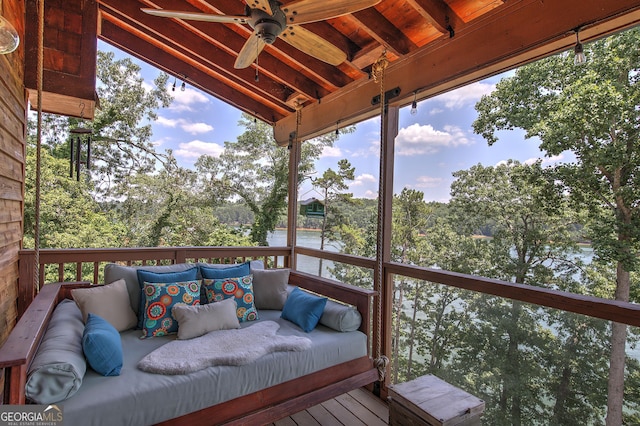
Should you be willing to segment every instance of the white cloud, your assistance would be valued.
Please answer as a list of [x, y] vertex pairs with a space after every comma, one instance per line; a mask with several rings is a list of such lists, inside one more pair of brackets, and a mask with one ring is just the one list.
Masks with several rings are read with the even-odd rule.
[[427, 176], [418, 176], [416, 179], [416, 183], [413, 187], [420, 188], [434, 188], [442, 186], [444, 179], [442, 178]]
[[339, 157], [343, 156], [341, 149], [337, 147], [332, 147], [324, 146], [320, 158], [333, 157]]
[[163, 126], [173, 128], [180, 127], [184, 131], [193, 135], [207, 133], [214, 130], [214, 127], [206, 123], [200, 122], [191, 122], [187, 120], [182, 118], [174, 119], [167, 118], [162, 116], [157, 116], [156, 123]]
[[210, 102], [210, 100], [206, 95], [199, 91], [188, 87], [183, 91], [179, 88], [181, 82], [177, 82], [175, 91], [171, 91], [171, 85], [169, 85], [167, 90], [175, 98], [169, 108], [169, 109], [176, 112], [193, 111], [196, 104], [205, 104]]
[[202, 122], [194, 123], [185, 122], [179, 125], [184, 131], [194, 135], [197, 134], [207, 133], [214, 130], [213, 126]]
[[374, 199], [375, 199], [379, 196], [378, 195], [377, 191], [373, 191], [369, 190], [364, 193], [363, 198]]
[[421, 125], [417, 123], [400, 130], [396, 139], [396, 150], [398, 155], [408, 156], [434, 153], [445, 147], [453, 147], [472, 144], [460, 127], [448, 125], [444, 127], [444, 131], [436, 130], [430, 125]]
[[207, 155], [217, 157], [223, 152], [224, 148], [222, 145], [211, 142], [206, 142], [199, 140], [194, 140], [189, 142], [179, 144], [179, 149], [175, 150], [174, 154], [176, 157], [189, 158], [198, 158], [202, 155]]
[[[537, 162], [537, 161], [541, 161], [541, 165], [548, 165], [558, 163], [564, 159], [564, 155], [560, 153], [560, 155], [548, 157], [533, 157], [526, 160], [520, 164], [531, 165]], [[502, 165], [508, 165], [509, 160], [502, 160], [495, 164], [495, 168]]]
[[560, 155], [548, 157], [541, 158], [539, 157], [530, 158], [524, 161], [523, 164], [525, 164], [530, 165], [535, 163], [540, 160], [541, 160], [543, 165], [548, 164], [554, 164], [563, 160], [565, 158], [564, 157], [561, 153]]
[[436, 97], [437, 100], [443, 102], [445, 107], [449, 109], [459, 109], [465, 106], [476, 103], [483, 95], [490, 94], [495, 88], [495, 84], [490, 84], [481, 82], [477, 82], [452, 91], [450, 91]]
[[444, 110], [440, 108], [433, 108], [429, 111], [429, 115], [435, 115], [444, 112]]
[[366, 183], [373, 183], [377, 182], [377, 179], [372, 175], [367, 173], [356, 176], [351, 186], [360, 186]]
[[175, 119], [170, 119], [162, 116], [158, 116], [155, 122], [160, 125], [167, 127], [175, 128], [178, 124], [179, 120]]

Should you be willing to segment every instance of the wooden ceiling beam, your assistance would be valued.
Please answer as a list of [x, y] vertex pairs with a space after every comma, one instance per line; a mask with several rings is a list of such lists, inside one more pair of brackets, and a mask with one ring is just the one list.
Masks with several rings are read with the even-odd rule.
[[455, 30], [461, 28], [464, 23], [448, 5], [447, 3], [442, 0], [406, 0], [409, 4], [433, 26], [440, 32], [443, 34], [449, 34], [450, 30]]
[[[254, 83], [254, 75], [251, 69], [244, 70], [237, 76], [229, 73], [226, 67], [233, 67], [234, 59], [229, 53], [197, 37], [181, 26], [170, 20], [163, 26], [161, 31], [152, 31], [148, 25], [147, 18], [153, 18], [149, 15], [135, 16], [125, 15], [119, 12], [127, 13], [127, 8], [133, 8], [134, 12], [139, 9], [134, 5], [123, 7], [118, 10], [112, 8], [104, 2], [101, 6], [103, 18], [115, 23], [126, 31], [125, 27], [135, 28], [140, 33], [145, 33], [143, 37], [153, 41], [153, 43], [163, 43], [165, 50], [172, 50], [199, 59], [198, 64], [193, 66], [202, 68], [206, 73], [214, 73], [228, 81], [240, 91], [247, 90], [247, 86], [242, 79], [251, 80], [254, 85], [255, 90], [261, 93], [267, 98], [284, 106], [286, 98], [281, 84], [269, 78], [264, 78], [258, 83]], [[181, 64], [174, 63], [179, 59], [175, 59], [173, 64], [165, 64], [165, 68], [173, 69]], [[172, 40], [181, 40], [181, 45], [176, 45]], [[216, 58], [215, 63], [208, 58]], [[175, 71], [169, 74], [177, 75]], [[183, 75], [190, 73], [179, 73]]]
[[[260, 67], [269, 69], [276, 75], [280, 75], [281, 64], [286, 64], [298, 74], [315, 82], [321, 95], [323, 96], [336, 89], [354, 81], [334, 66], [318, 60], [300, 51], [282, 40], [278, 40], [272, 45], [268, 45], [258, 58]], [[237, 14], [236, 2], [231, 2], [227, 0], [209, 0], [205, 3], [208, 5], [207, 12], [212, 12], [224, 14]], [[253, 33], [248, 25], [229, 25], [233, 30], [242, 36], [242, 44], [234, 51], [239, 52], [247, 38]], [[207, 31], [212, 26], [226, 26], [222, 24], [216, 24], [193, 21], [189, 21], [188, 24], [203, 31]], [[276, 65], [271, 67], [264, 63], [263, 56], [265, 52], [271, 54], [275, 60]], [[159, 5], [176, 9], [175, 1], [165, 0], [152, 0]], [[322, 36], [329, 38], [335, 41], [339, 34], [328, 35], [328, 30], [324, 28]], [[196, 3], [204, 7], [201, 0], [190, 0], [189, 3]], [[285, 83], [290, 76], [280, 76]], [[315, 88], [309, 95], [315, 97]], [[219, 41], [226, 42], [224, 37]], [[301, 88], [296, 88], [305, 93]]]
[[[106, 42], [111, 44], [129, 54], [152, 65], [161, 70], [174, 75], [180, 74], [187, 75], [190, 83], [207, 93], [235, 107], [252, 115], [257, 116], [267, 122], [272, 122], [282, 118], [290, 112], [274, 104], [265, 102], [254, 97], [248, 96], [200, 69], [191, 66], [183, 59], [176, 58], [164, 49], [125, 31], [108, 20], [103, 20], [99, 37]], [[171, 65], [170, 69], [167, 64]]]
[[[606, 35], [640, 23], [640, 3], [636, 0], [618, 0], [614, 2], [603, 2], [599, 0], [565, 0], [561, 2], [541, 2], [537, 0], [524, 0], [517, 2], [508, 2], [493, 12], [484, 15], [466, 25], [464, 32], [451, 39], [440, 39], [417, 51], [390, 64], [385, 75], [386, 89], [401, 87], [401, 96], [392, 102], [398, 106], [411, 102], [413, 92], [418, 92], [421, 100], [461, 86], [571, 48], [575, 42], [574, 28], [582, 26], [581, 36], [585, 41]], [[371, 104], [372, 98], [379, 93], [380, 87], [372, 80], [362, 79], [323, 99], [321, 103], [315, 103], [302, 109], [302, 119], [299, 130], [302, 141], [328, 132], [335, 128], [336, 121], [347, 126], [379, 114], [379, 107]], [[280, 145], [288, 144], [290, 135], [296, 128], [296, 116], [288, 116], [277, 122], [274, 128], [274, 136]]]
[[[315, 95], [318, 90], [314, 82], [305, 78], [294, 70], [282, 66], [275, 59], [264, 56], [266, 63], [259, 81], [255, 82], [255, 72], [253, 68], [242, 69], [232, 73], [235, 56], [225, 49], [221, 49], [205, 34], [195, 34], [173, 20], [167, 19], [164, 24], [155, 31], [151, 29], [155, 17], [151, 16], [140, 11], [138, 5], [131, 2], [127, 5], [120, 5], [118, 10], [112, 7], [107, 0], [101, 5], [101, 9], [115, 17], [119, 20], [139, 27], [139, 30], [148, 33], [147, 37], [163, 43], [177, 51], [186, 52], [200, 58], [200, 67], [206, 68], [206, 72], [214, 72], [224, 78], [235, 83], [237, 90], [242, 91], [258, 92], [264, 97], [280, 102], [281, 106], [286, 105], [286, 99], [291, 92], [298, 91]], [[268, 72], [269, 61], [272, 66], [280, 66], [279, 75], [275, 79], [273, 74]], [[228, 28], [223, 25], [213, 25], [229, 32]], [[231, 37], [227, 37], [227, 41], [233, 37], [241, 38], [231, 31]], [[243, 42], [239, 40], [238, 44]]]
[[373, 7], [356, 12], [350, 15], [353, 19], [357, 20], [360, 26], [370, 34], [370, 36], [399, 56], [402, 56], [411, 52], [418, 48], [401, 30], [397, 28], [379, 12]]

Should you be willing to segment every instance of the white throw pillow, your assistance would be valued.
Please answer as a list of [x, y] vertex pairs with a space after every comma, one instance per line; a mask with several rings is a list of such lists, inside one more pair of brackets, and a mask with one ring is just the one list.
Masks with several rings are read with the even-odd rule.
[[106, 320], [119, 332], [133, 328], [137, 325], [137, 317], [132, 308], [131, 309], [130, 299], [125, 280], [121, 279], [109, 284], [75, 289], [71, 291], [74, 300], [81, 311], [85, 324], [87, 320], [88, 313], [94, 314]]
[[221, 301], [204, 305], [177, 305], [173, 307], [172, 313], [178, 322], [178, 329], [177, 338], [183, 340], [189, 339], [201, 336], [209, 332], [218, 330], [235, 329], [240, 328], [239, 320], [236, 313], [237, 305], [233, 297]]

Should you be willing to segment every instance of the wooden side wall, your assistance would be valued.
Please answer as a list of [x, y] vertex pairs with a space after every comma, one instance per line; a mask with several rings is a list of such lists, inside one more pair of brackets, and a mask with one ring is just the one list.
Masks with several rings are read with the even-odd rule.
[[[18, 255], [21, 245], [23, 230], [23, 218], [24, 194], [27, 120], [26, 116], [27, 96], [24, 84], [24, 47], [22, 42], [17, 50], [8, 55], [0, 55], [0, 345], [4, 342], [15, 325], [17, 317], [18, 275]], [[21, 42], [24, 38], [24, 1], [0, 0], [0, 14], [12, 23], [21, 36]], [[0, 394], [4, 386], [4, 373], [0, 371]]]

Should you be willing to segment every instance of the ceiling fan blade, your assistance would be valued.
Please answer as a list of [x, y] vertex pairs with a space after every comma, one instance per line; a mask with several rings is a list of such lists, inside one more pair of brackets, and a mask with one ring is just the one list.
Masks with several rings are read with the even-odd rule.
[[185, 12], [179, 11], [148, 8], [141, 8], [142, 11], [148, 14], [161, 17], [176, 18], [180, 19], [202, 21], [208, 22], [231, 23], [239, 23], [244, 24], [248, 22], [247, 17], [243, 16], [222, 15], [218, 15], [203, 13]]
[[283, 40], [293, 46], [307, 54], [332, 65], [339, 65], [347, 59], [347, 54], [337, 47], [314, 33], [300, 26], [293, 25], [288, 27], [280, 36]]
[[261, 51], [263, 50], [266, 44], [258, 35], [255, 31], [249, 38], [243, 46], [239, 53], [234, 65], [234, 69], [241, 69], [249, 67], [256, 59]]
[[273, 15], [273, 12], [270, 5], [270, 1], [268, 0], [247, 0], [246, 2], [249, 7], [253, 9], [258, 9], [262, 10], [271, 15]]
[[287, 24], [300, 24], [314, 22], [333, 18], [337, 17], [371, 7], [379, 3], [381, 0], [326, 0], [322, 1], [314, 0], [300, 0], [282, 7], [287, 19]]

